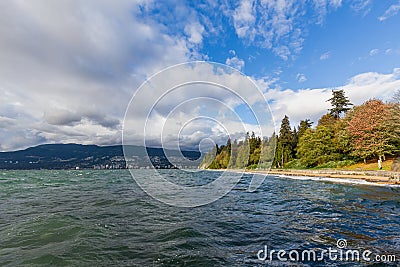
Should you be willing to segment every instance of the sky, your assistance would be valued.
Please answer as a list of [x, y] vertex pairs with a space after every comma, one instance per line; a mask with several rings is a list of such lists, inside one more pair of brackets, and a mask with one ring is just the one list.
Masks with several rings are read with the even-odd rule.
[[[314, 121], [327, 112], [332, 89], [344, 89], [351, 102], [358, 105], [371, 98], [377, 98], [388, 101], [400, 85], [400, 0], [302, 0], [178, 1], [153, 1], [133, 0], [109, 1], [39, 0], [29, 1], [0, 1], [0, 151], [9, 151], [46, 143], [72, 143], [110, 145], [121, 144], [125, 112], [134, 94], [147, 79], [167, 67], [194, 60], [227, 64], [252, 79], [268, 101], [276, 126], [269, 125], [270, 132], [277, 127], [284, 115], [288, 115], [293, 128], [303, 119]], [[210, 122], [188, 124], [184, 123], [202, 113], [196, 108], [187, 108], [173, 118], [186, 127], [181, 136], [184, 149], [196, 149], [201, 141], [208, 138], [221, 143], [227, 137]], [[228, 124], [234, 134], [239, 133], [240, 129], [217, 113], [216, 118]], [[169, 109], [158, 114], [160, 121], [166, 122]], [[245, 114], [237, 103], [236, 112]], [[150, 144], [158, 146], [156, 136]], [[228, 99], [222, 94], [219, 99], [223, 102]], [[169, 103], [170, 110], [179, 103]], [[194, 90], [184, 95], [189, 99]], [[135, 140], [142, 138], [139, 130]]]

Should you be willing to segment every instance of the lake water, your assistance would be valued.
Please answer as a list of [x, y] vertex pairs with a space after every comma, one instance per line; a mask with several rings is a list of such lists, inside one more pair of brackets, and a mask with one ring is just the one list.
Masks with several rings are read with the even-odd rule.
[[[266, 249], [291, 251], [337, 249], [337, 240], [342, 239], [347, 241], [346, 249], [372, 252], [371, 258], [375, 255], [394, 255], [398, 258], [391, 266], [398, 266], [400, 257], [400, 188], [357, 184], [344, 184], [269, 176], [258, 190], [251, 193], [244, 190], [250, 181], [249, 174], [226, 196], [208, 205], [194, 208], [177, 208], [159, 202], [146, 195], [136, 184], [127, 170], [80, 170], [76, 171], [0, 171], [0, 266], [267, 266], [356, 266], [368, 264], [363, 262], [333, 260], [326, 257], [317, 262], [312, 260], [282, 261], [275, 257], [272, 261], [260, 259], [256, 255]], [[176, 170], [162, 170], [169, 176], [208, 182], [218, 176], [218, 172], [183, 173]], [[134, 173], [142, 176], [151, 175], [150, 170], [139, 170]]]

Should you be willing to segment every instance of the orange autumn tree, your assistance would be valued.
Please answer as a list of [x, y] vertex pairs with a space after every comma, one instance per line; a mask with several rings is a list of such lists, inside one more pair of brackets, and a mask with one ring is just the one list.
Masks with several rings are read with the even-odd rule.
[[399, 137], [397, 131], [398, 126], [393, 120], [392, 105], [383, 103], [382, 100], [372, 99], [359, 106], [355, 107], [352, 111], [348, 113], [345, 119], [347, 121], [346, 126], [346, 131], [349, 133], [351, 146], [353, 151], [353, 155], [362, 158], [365, 162], [367, 158], [376, 157], [380, 159], [386, 154], [393, 154], [397, 149], [396, 143]]

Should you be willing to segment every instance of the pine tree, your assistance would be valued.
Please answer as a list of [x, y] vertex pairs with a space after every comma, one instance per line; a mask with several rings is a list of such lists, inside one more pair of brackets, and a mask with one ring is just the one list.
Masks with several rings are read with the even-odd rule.
[[341, 113], [345, 113], [352, 108], [348, 107], [352, 105], [353, 105], [350, 101], [345, 95], [345, 93], [343, 89], [341, 90], [332, 90], [333, 97], [326, 101], [328, 101], [331, 103], [332, 107], [333, 108], [329, 109], [330, 113], [337, 119], [340, 118]]
[[310, 119], [308, 119], [300, 121], [300, 123], [298, 127], [298, 132], [297, 130], [298, 138], [299, 138], [304, 134], [307, 129], [311, 128], [311, 127], [313, 123], [313, 122], [310, 121]]
[[292, 156], [295, 157], [297, 152], [298, 138], [298, 133], [296, 127], [295, 128], [294, 126], [292, 134], [293, 132], [292, 145], [291, 143], [292, 149]]
[[226, 151], [230, 154], [231, 154], [232, 144], [231, 145], [231, 140], [232, 139], [228, 138], [226, 146]]
[[288, 116], [285, 115], [285, 116], [282, 121], [278, 140], [278, 147], [280, 150], [280, 157], [281, 167], [285, 167], [283, 165], [291, 159], [292, 149], [293, 134], [291, 130], [290, 122]]

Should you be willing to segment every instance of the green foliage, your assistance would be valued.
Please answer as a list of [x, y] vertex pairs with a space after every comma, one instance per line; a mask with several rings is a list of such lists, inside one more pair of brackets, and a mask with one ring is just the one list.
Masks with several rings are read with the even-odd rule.
[[307, 166], [302, 163], [300, 159], [295, 159], [291, 161], [286, 164], [285, 167], [287, 169], [307, 169]]
[[300, 123], [298, 127], [298, 138], [299, 138], [304, 134], [307, 129], [310, 129], [313, 123], [314, 122], [312, 122], [308, 119], [300, 121]]
[[[313, 123], [308, 119], [302, 120], [297, 128], [291, 128], [288, 115], [284, 117], [281, 123], [279, 135], [274, 134], [269, 138], [262, 139], [254, 134], [246, 133], [244, 140], [239, 142], [228, 139], [226, 145], [217, 146], [205, 156], [201, 165], [204, 168], [246, 168], [250, 169], [275, 167], [282, 168], [302, 169], [307, 168], [340, 168], [354, 163], [360, 160], [375, 157], [384, 158], [385, 155], [397, 153], [400, 149], [400, 90], [396, 91], [392, 101], [384, 104], [381, 100], [372, 99], [350, 109], [351, 103], [345, 95], [343, 90], [333, 91], [333, 97], [328, 100], [333, 105], [329, 113], [322, 116], [318, 121], [318, 126], [314, 129], [310, 128]], [[346, 115], [341, 118], [342, 112]]]
[[338, 160], [340, 158], [340, 154], [336, 152], [335, 146], [332, 141], [334, 134], [332, 130], [327, 127], [323, 126], [318, 126], [316, 130], [308, 129], [304, 134], [299, 140], [298, 150], [297, 154], [302, 164], [308, 167], [314, 167], [321, 164], [334, 160]]
[[330, 110], [330, 114], [332, 114], [336, 119], [340, 118], [341, 113], [345, 113], [352, 108], [348, 107], [353, 105], [345, 95], [345, 94], [344, 90], [332, 90], [332, 97], [328, 101], [331, 103], [332, 107]]
[[286, 114], [281, 123], [281, 125], [278, 140], [275, 161], [279, 167], [284, 167], [285, 163], [291, 160], [292, 160], [293, 156], [293, 134], [291, 130], [290, 122], [288, 116], [286, 116]]
[[291, 129], [290, 122], [288, 116], [285, 115], [285, 116], [282, 121], [281, 124], [279, 135], [279, 141], [283, 146], [291, 145], [293, 136]]
[[318, 122], [318, 126], [332, 127], [336, 124], [337, 120], [337, 118], [335, 118], [335, 116], [330, 113], [327, 113], [320, 118]]
[[341, 168], [347, 166], [349, 166], [355, 164], [356, 162], [352, 160], [345, 160], [341, 161], [330, 161], [326, 163], [316, 166], [315, 169], [324, 169]]
[[201, 164], [200, 165], [201, 168], [217, 169], [234, 168], [247, 168], [250, 166], [264, 166], [262, 167], [271, 166], [274, 157], [275, 147], [275, 138], [268, 139], [268, 138], [262, 141], [260, 137], [255, 136], [254, 131], [250, 137], [249, 133], [246, 133], [244, 141], [237, 142], [235, 139], [232, 145], [230, 138], [225, 145], [220, 146], [216, 145], [210, 152], [205, 155]]

